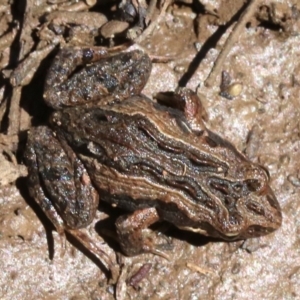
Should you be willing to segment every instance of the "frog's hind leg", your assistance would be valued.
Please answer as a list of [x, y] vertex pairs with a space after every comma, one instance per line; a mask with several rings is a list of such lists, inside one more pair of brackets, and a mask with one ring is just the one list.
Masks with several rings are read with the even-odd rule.
[[27, 179], [29, 192], [30, 194], [38, 204], [43, 211], [52, 223], [56, 229], [60, 236], [65, 237], [64, 230], [64, 222], [60, 216], [57, 212], [49, 198], [45, 193], [43, 183], [42, 185], [41, 179], [38, 168], [38, 164], [37, 155], [34, 147], [32, 147], [32, 143], [34, 143], [34, 136], [33, 138], [34, 133], [31, 133], [28, 140], [28, 145], [25, 152], [25, 158], [26, 164], [28, 168], [28, 177]]
[[36, 156], [36, 154], [33, 148], [27, 147], [25, 155], [26, 160], [28, 167], [28, 180], [29, 192], [31, 196], [32, 196], [48, 218], [52, 223], [57, 231], [60, 237], [61, 242], [61, 246], [62, 252], [61, 250], [60, 256], [64, 256], [66, 245], [66, 238], [65, 234], [64, 223], [62, 219], [54, 207], [50, 200], [46, 195], [43, 189], [38, 171]]
[[[112, 276], [116, 276], [116, 272], [112, 262], [108, 255], [89, 238], [87, 234], [83, 233], [80, 228], [86, 227], [93, 221], [98, 205], [98, 194], [92, 185], [88, 175], [83, 166], [71, 149], [68, 149], [65, 144], [63, 148], [50, 129], [46, 127], [38, 127], [30, 133], [27, 146], [25, 153], [25, 158], [28, 169], [28, 182], [30, 194], [35, 200], [55, 227], [60, 236], [64, 244], [65, 242], [65, 232], [67, 231], [78, 240], [92, 253], [99, 258], [105, 267], [112, 272]], [[63, 251], [66, 247], [62, 247]]]
[[74, 229], [86, 227], [93, 221], [99, 202], [99, 196], [92, 184], [88, 174], [83, 164], [77, 157], [71, 148], [62, 140], [58, 141], [52, 131], [46, 127], [42, 126], [35, 129], [30, 133], [25, 154], [26, 165], [28, 165], [30, 193], [36, 200], [58, 230], [60, 233], [62, 227], [66, 227]]

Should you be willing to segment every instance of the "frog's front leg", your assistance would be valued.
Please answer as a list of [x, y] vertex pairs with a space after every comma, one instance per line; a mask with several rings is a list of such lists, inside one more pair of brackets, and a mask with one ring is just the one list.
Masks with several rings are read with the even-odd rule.
[[133, 256], [142, 253], [152, 253], [163, 257], [169, 259], [168, 255], [162, 251], [158, 249], [152, 239], [153, 235], [153, 232], [150, 233], [148, 229], [149, 226], [160, 220], [160, 218], [157, 212], [156, 208], [144, 208], [136, 211], [130, 215], [124, 215], [119, 217], [116, 222], [117, 234], [118, 234], [119, 242], [124, 253], [129, 256]]
[[105, 96], [110, 96], [116, 99], [121, 100], [140, 93], [147, 81], [151, 71], [151, 60], [146, 54], [139, 50], [115, 54], [115, 50], [107, 49], [100, 47], [78, 48], [62, 48], [55, 57], [49, 69], [46, 77], [44, 98], [46, 103], [53, 108], [58, 109], [87, 103], [105, 98]]

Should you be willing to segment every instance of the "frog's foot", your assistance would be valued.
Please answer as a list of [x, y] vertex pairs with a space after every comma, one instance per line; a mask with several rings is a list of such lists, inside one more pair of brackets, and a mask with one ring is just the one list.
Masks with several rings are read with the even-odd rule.
[[59, 253], [61, 258], [63, 258], [66, 252], [66, 237], [64, 229], [62, 228], [63, 231], [61, 232], [57, 230], [57, 231], [59, 234], [60, 241], [61, 247], [60, 253]]
[[98, 258], [107, 270], [110, 271], [111, 275], [111, 281], [115, 281], [119, 275], [119, 269], [117, 265], [112, 261], [110, 256], [105, 252], [105, 250], [98, 246], [87, 234], [83, 232], [79, 229], [66, 229], [66, 231], [72, 235], [75, 238], [87, 249]]
[[119, 217], [116, 222], [117, 233], [119, 238], [119, 242], [123, 251], [126, 255], [131, 256], [137, 255], [141, 253], [152, 253], [163, 257], [169, 260], [169, 256], [164, 252], [154, 243], [153, 238], [153, 232], [151, 237], [148, 227], [156, 222], [160, 219], [158, 214], [155, 208], [145, 208], [147, 209], [136, 210], [133, 214]]

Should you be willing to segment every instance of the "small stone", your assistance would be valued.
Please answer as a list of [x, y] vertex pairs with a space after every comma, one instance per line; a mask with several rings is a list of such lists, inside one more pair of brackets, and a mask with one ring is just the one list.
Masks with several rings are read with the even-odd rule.
[[85, 1], [88, 6], [94, 6], [96, 4], [97, 0], [87, 0]]
[[105, 24], [100, 28], [100, 34], [105, 38], [111, 38], [115, 36], [117, 34], [123, 33], [129, 26], [130, 25], [126, 22], [114, 20], [112, 20]]
[[240, 83], [235, 83], [228, 86], [227, 90], [228, 94], [232, 97], [236, 97], [240, 95], [242, 91], [243, 87], [244, 86]]

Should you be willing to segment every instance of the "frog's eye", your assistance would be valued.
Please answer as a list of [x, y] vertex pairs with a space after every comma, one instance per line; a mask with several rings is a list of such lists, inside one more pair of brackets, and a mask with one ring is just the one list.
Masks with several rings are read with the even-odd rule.
[[252, 192], [259, 191], [261, 188], [261, 184], [258, 180], [254, 179], [247, 179], [249, 180], [245, 180], [245, 182], [249, 191]]

